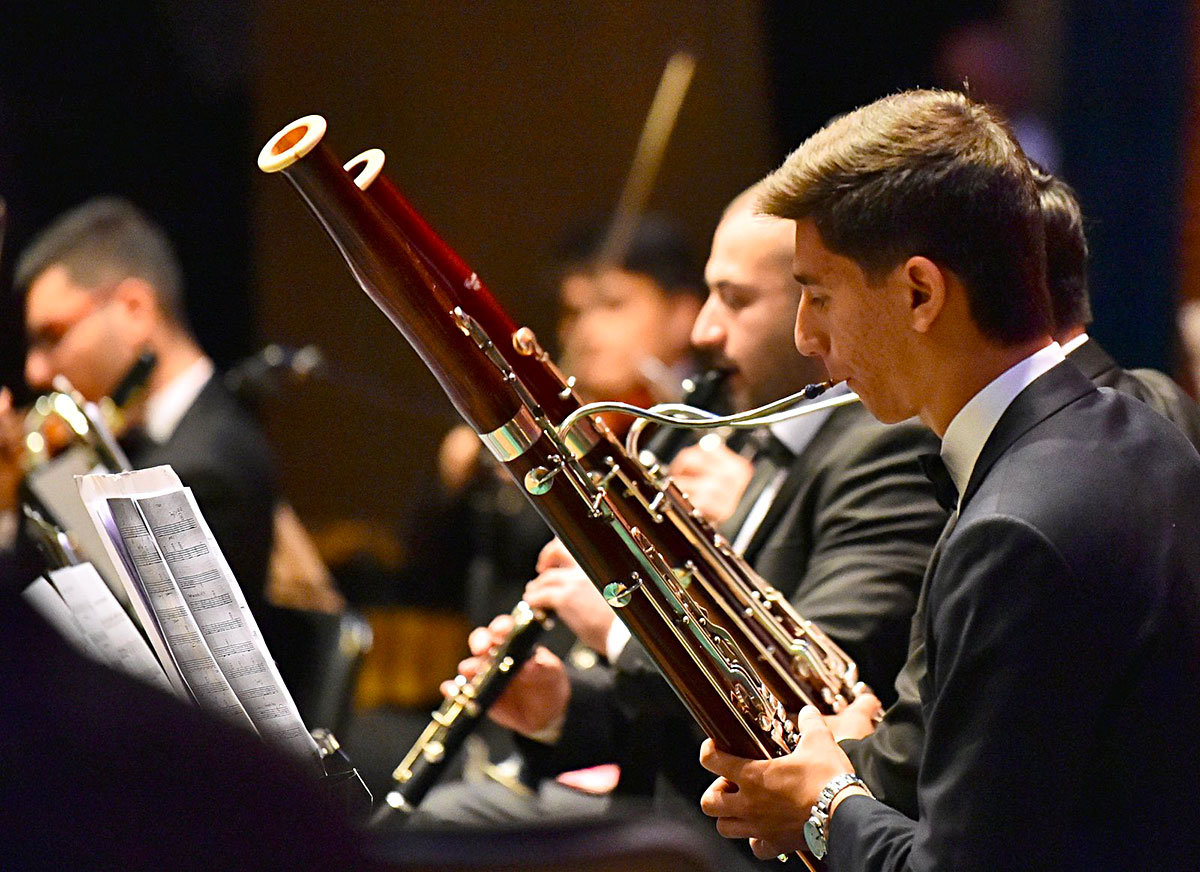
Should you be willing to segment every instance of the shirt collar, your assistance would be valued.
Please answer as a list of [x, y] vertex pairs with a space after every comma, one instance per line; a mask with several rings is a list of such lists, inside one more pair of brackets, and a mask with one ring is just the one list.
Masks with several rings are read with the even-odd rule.
[[[828, 408], [820, 411], [782, 421], [771, 425], [770, 432], [777, 438], [796, 456], [800, 455], [832, 412], [834, 408]], [[842, 381], [821, 395], [823, 400], [846, 394], [850, 388]]]
[[960, 503], [976, 463], [990, 434], [1004, 412], [1016, 397], [1037, 378], [1065, 359], [1063, 350], [1056, 342], [1052, 342], [1011, 367], [983, 388], [963, 406], [950, 422], [942, 441], [941, 456], [959, 492]]
[[1070, 354], [1090, 339], [1089, 335], [1085, 332], [1061, 344], [1061, 349], [1064, 356]]
[[157, 443], [164, 443], [170, 439], [182, 418], [213, 375], [215, 366], [209, 357], [202, 356], [159, 390], [152, 394], [146, 401], [144, 428], [148, 437]]

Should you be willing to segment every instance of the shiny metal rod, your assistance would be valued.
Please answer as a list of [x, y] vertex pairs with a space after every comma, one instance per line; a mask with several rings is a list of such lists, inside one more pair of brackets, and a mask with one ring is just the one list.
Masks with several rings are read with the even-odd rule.
[[832, 387], [830, 382], [811, 384], [796, 393], [748, 411], [722, 416], [694, 407], [681, 404], [664, 404], [648, 409], [621, 402], [596, 402], [583, 405], [566, 417], [559, 428], [560, 435], [564, 435], [582, 419], [597, 414], [615, 412], [650, 421], [665, 426], [704, 430], [726, 427], [737, 429], [751, 429], [860, 401], [858, 395], [852, 392], [799, 406], [802, 402], [815, 399]]

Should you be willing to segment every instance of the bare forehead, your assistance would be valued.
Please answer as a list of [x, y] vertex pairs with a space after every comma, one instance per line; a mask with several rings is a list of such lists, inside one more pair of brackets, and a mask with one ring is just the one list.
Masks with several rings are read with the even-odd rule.
[[814, 222], [808, 219], [796, 220], [794, 237], [795, 243], [792, 264], [794, 276], [803, 283], [817, 283], [832, 279], [857, 277], [861, 275], [861, 270], [853, 260], [835, 253], [826, 247]]
[[34, 325], [70, 316], [92, 304], [93, 292], [88, 288], [74, 281], [66, 267], [56, 264], [46, 269], [31, 282], [26, 294], [25, 307], [27, 324]]
[[725, 215], [714, 233], [711, 253], [706, 269], [706, 280], [711, 285], [723, 280], [738, 281], [733, 276], [739, 273], [758, 272], [789, 271], [794, 247], [792, 221], [756, 214], [749, 208]]

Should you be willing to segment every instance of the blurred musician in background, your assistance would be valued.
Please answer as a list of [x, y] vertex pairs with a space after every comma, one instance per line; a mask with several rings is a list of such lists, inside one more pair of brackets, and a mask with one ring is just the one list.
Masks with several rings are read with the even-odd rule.
[[689, 341], [690, 333], [704, 296], [700, 266], [692, 247], [673, 224], [661, 216], [648, 215], [640, 220], [621, 264], [605, 264], [600, 261], [606, 241], [606, 224], [587, 224], [562, 240], [557, 253], [561, 310], [558, 332], [562, 369], [576, 378], [576, 389], [585, 401], [616, 399], [642, 406], [678, 400], [682, 381], [697, 372]]
[[63, 375], [89, 401], [110, 395], [141, 354], [151, 352], [155, 360], [142, 400], [135, 400], [126, 415], [131, 425], [121, 440], [135, 468], [169, 463], [194, 494], [254, 612], [262, 619], [277, 484], [267, 443], [252, 419], [226, 391], [187, 326], [181, 271], [167, 236], [132, 204], [116, 198], [99, 198], [69, 211], [40, 233], [17, 260], [13, 285], [24, 295], [27, 341], [26, 380], [36, 390], [49, 390], [56, 375]]
[[[4, 699], [3, 749], [0, 753], [0, 830], [6, 834], [5, 869], [85, 868], [198, 870], [216, 868], [246, 872], [270, 868], [320, 871], [389, 868], [368, 855], [366, 843], [345, 818], [342, 808], [315, 784], [313, 771], [250, 733], [78, 652], [18, 596], [28, 581], [44, 567], [24, 550], [30, 543], [22, 536], [13, 548], [0, 549], [0, 626], [4, 627], [6, 654], [0, 666], [0, 698]], [[22, 460], [23, 426], [7, 388], [0, 391], [0, 510], [15, 509]], [[53, 326], [39, 321], [39, 329], [57, 331], [60, 340], [94, 310], [78, 300], [84, 311], [76, 319], [61, 311]], [[85, 385], [90, 368], [73, 353], [82, 351], [87, 334], [72, 337], [70, 364]], [[43, 331], [40, 353], [55, 345]], [[94, 382], [93, 387], [103, 396], [112, 386]], [[92, 274], [82, 271], [71, 283], [85, 282]], [[116, 356], [123, 349], [115, 344], [105, 347]]]
[[[719, 446], [685, 448], [672, 467], [685, 491], [726, 528], [737, 547], [766, 579], [788, 596], [802, 616], [814, 620], [859, 662], [865, 679], [887, 690], [903, 661], [920, 578], [945, 518], [915, 457], [936, 443], [915, 421], [887, 428], [856, 404], [772, 426], [753, 462]], [[555, 542], [542, 554], [541, 574], [526, 587], [525, 601], [555, 611], [585, 643], [607, 656], [611, 667], [581, 673], [567, 668], [542, 649], [492, 710], [496, 720], [533, 739], [520, 743], [535, 770], [545, 775], [604, 762], [621, 764], [620, 795], [653, 795], [657, 810], [705, 825], [694, 804], [710, 779], [695, 758], [702, 734], [592, 584]], [[754, 215], [755, 187], [731, 202], [715, 232], [705, 275], [710, 293], [692, 328], [692, 343], [729, 371], [732, 399], [738, 409], [749, 409], [825, 377], [822, 368], [796, 353], [791, 332], [801, 289], [791, 277], [792, 233], [790, 223]], [[512, 820], [522, 802], [491, 788], [464, 799], [460, 791], [431, 794], [423, 808], [433, 814], [479, 822]], [[557, 788], [526, 804], [531, 816], [548, 814], [563, 797]], [[472, 649], [481, 654], [505, 627], [503, 620], [473, 634]], [[582, 811], [574, 800], [568, 810]]]
[[888, 422], [917, 414], [943, 441], [940, 455], [925, 462], [943, 497], [957, 507], [926, 572], [918, 618], [927, 665], [917, 682], [924, 732], [916, 786], [917, 821], [875, 800], [815, 709], [800, 712], [801, 743], [793, 753], [770, 761], [738, 759], [705, 742], [701, 760], [717, 777], [701, 803], [727, 838], [751, 838], [756, 855], [768, 857], [806, 845], [838, 869], [1095, 869], [1115, 862], [1137, 869], [1190, 869], [1200, 849], [1194, 822], [1200, 761], [1193, 752], [1200, 737], [1200, 517], [1193, 495], [1200, 486], [1200, 457], [1179, 431], [1135, 399], [1097, 388], [1061, 353], [1046, 287], [1042, 212], [1027, 160], [996, 116], [958, 93], [907, 92], [878, 101], [837, 120], [804, 143], [768, 181], [764, 210], [795, 221], [795, 270], [803, 289], [796, 327], [797, 346], [848, 382], [875, 416]]
[[1087, 276], [1088, 246], [1081, 209], [1072, 189], [1063, 181], [1034, 164], [1033, 175], [1038, 188], [1045, 228], [1047, 260], [1047, 279], [1055, 325], [1055, 338], [1062, 346], [1064, 354], [1098, 386], [1111, 387], [1138, 398], [1178, 426], [1194, 445], [1200, 448], [1200, 407], [1166, 374], [1150, 369], [1122, 369], [1087, 331], [1092, 315]]

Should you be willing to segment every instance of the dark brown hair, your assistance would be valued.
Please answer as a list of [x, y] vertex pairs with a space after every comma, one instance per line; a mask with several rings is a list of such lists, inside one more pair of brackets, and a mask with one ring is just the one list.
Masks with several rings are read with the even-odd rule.
[[1038, 191], [1044, 226], [1048, 287], [1056, 334], [1075, 327], [1086, 327], [1093, 319], [1087, 281], [1088, 247], [1081, 208], [1073, 189], [1063, 181], [1031, 162], [1034, 180]]
[[172, 246], [162, 230], [130, 202], [116, 197], [103, 197], [90, 200], [65, 213], [40, 232], [22, 253], [15, 266], [14, 289], [23, 294], [43, 272], [58, 264], [66, 269], [72, 281], [92, 290], [131, 277], [142, 278], [154, 288], [160, 309], [175, 323], [186, 324], [181, 271]]
[[1014, 344], [1053, 332], [1046, 286], [1041, 213], [1028, 162], [1006, 127], [992, 111], [956, 92], [910, 91], [886, 97], [839, 118], [804, 142], [767, 180], [760, 210], [785, 219], [812, 219], [826, 247], [857, 262], [874, 282], [909, 256], [924, 255], [955, 274], [965, 286], [973, 319], [984, 334], [1003, 344]]

